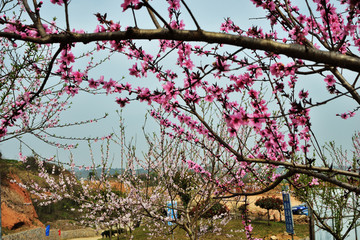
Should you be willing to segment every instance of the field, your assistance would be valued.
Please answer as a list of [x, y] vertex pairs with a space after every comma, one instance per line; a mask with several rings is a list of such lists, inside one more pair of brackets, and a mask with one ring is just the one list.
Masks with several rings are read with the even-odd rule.
[[[270, 237], [275, 235], [280, 240], [291, 239], [291, 236], [285, 232], [285, 222], [271, 222], [271, 226], [268, 226], [266, 221], [259, 220], [255, 220], [252, 222], [253, 230], [253, 237], [261, 238], [266, 239], [270, 239]], [[223, 227], [222, 231], [216, 234], [212, 233], [205, 234], [205, 235], [200, 237], [200, 239], [212, 240], [239, 239], [246, 239], [246, 236], [243, 230], [244, 228], [240, 220], [233, 219], [224, 227]], [[185, 240], [189, 238], [187, 238], [184, 231], [177, 229], [176, 228], [173, 235], [161, 236], [154, 236], [153, 240], [154, 239], [164, 240], [167, 239]], [[308, 236], [308, 224], [295, 224], [295, 233], [294, 239], [302, 239]], [[149, 231], [145, 227], [141, 227], [136, 229], [133, 233], [134, 239], [138, 240], [142, 240], [149, 239]], [[119, 238], [121, 240], [129, 239], [130, 235], [125, 234], [121, 234]], [[111, 239], [117, 239], [115, 236]]]

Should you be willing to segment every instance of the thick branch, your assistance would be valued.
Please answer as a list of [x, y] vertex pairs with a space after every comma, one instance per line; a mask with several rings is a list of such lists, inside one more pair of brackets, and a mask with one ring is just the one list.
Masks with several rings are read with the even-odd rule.
[[[39, 34], [43, 37], [47, 36], [46, 35], [46, 32], [41, 22], [40, 17], [38, 12], [37, 14], [38, 16], [31, 10], [28, 4], [27, 0], [24, 0], [23, 3], [24, 6], [28, 14], [32, 20], [35, 26], [39, 32]], [[33, 6], [36, 8], [36, 5]]]
[[328, 176], [321, 173], [316, 172], [302, 169], [296, 169], [295, 171], [298, 173], [305, 174], [309, 176], [313, 176], [314, 177], [322, 180], [336, 185], [344, 189], [346, 189], [350, 191], [350, 192], [354, 192], [359, 195], [360, 191], [360, 187], [356, 186], [355, 184], [351, 184], [340, 181], [335, 178], [331, 177]]
[[228, 196], [222, 196], [217, 198], [230, 198], [236, 196], [245, 196], [258, 195], [269, 191], [279, 185], [282, 181], [283, 180], [290, 177], [296, 173], [305, 174], [305, 175], [314, 177], [322, 180], [326, 182], [331, 183], [344, 189], [346, 189], [351, 192], [355, 192], [356, 194], [360, 194], [360, 187], [338, 180], [335, 178], [315, 171], [302, 169], [293, 167], [287, 173], [278, 178], [271, 184], [265, 188], [259, 191], [252, 192], [246, 193], [245, 192], [241, 193], [232, 193]]
[[287, 173], [277, 178], [275, 181], [265, 188], [259, 191], [251, 192], [234, 193], [230, 193], [230, 195], [226, 196], [215, 197], [218, 198], [224, 199], [227, 198], [232, 198], [236, 196], [254, 196], [262, 194], [267, 192], [277, 187], [283, 180], [288, 178], [294, 175], [296, 172], [289, 170]]
[[191, 41], [224, 44], [252, 49], [256, 49], [275, 53], [285, 55], [289, 57], [302, 59], [351, 70], [356, 72], [360, 72], [360, 58], [344, 55], [336, 52], [319, 50], [312, 48], [308, 48], [304, 46], [296, 44], [286, 44], [267, 39], [260, 39], [223, 33], [202, 31], [157, 29], [150, 30], [130, 28], [126, 31], [93, 33], [83, 33], [85, 34], [74, 33], [70, 35], [64, 34], [48, 35], [42, 38], [22, 37], [18, 34], [13, 33], [1, 32], [0, 37], [4, 37], [17, 40], [28, 41], [41, 44], [56, 43], [63, 43], [67, 44], [75, 42], [80, 42], [87, 43], [96, 41], [117, 40], [140, 39], [146, 39], [150, 40], [157, 39], [162, 39], [184, 41]]

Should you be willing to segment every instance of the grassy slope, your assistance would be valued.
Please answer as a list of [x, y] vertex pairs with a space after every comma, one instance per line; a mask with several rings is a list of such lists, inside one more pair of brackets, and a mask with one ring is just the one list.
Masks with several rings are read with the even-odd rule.
[[38, 176], [38, 172], [33, 170], [29, 170], [26, 166], [26, 165], [19, 161], [6, 159], [1, 159], [0, 157], [0, 170], [2, 179], [6, 178], [11, 179], [10, 174], [14, 174], [18, 176], [24, 184], [28, 182], [33, 181], [37, 182], [40, 186], [45, 186], [46, 184], [45, 180], [39, 177]]

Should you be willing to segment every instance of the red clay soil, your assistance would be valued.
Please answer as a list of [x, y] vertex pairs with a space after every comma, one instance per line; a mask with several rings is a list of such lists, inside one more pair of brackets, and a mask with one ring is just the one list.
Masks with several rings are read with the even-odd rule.
[[[30, 229], [38, 227], [44, 227], [43, 223], [38, 220], [37, 214], [33, 205], [31, 199], [29, 192], [25, 189], [21, 187], [16, 183], [10, 182], [8, 179], [1, 187], [1, 201], [2, 227], [11, 230], [17, 230]], [[15, 180], [21, 183], [21, 180], [15, 175], [11, 175], [10, 178]]]

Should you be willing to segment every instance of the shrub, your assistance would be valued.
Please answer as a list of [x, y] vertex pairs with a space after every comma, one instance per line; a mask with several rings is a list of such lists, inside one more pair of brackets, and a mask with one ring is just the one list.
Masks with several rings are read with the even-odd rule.
[[[34, 172], [38, 172], [39, 170], [39, 163], [37, 159], [33, 156], [28, 156], [30, 157], [27, 157], [25, 162], [23, 164], [26, 169]], [[51, 174], [58, 175], [61, 173], [62, 168], [59, 166], [55, 164], [46, 162], [44, 162], [42, 163], [46, 171], [47, 172]]]
[[[211, 208], [201, 214], [201, 217], [206, 218], [212, 218], [215, 216], [217, 216], [223, 214], [228, 214], [229, 212], [229, 210], [227, 206], [219, 202], [214, 203]], [[202, 209], [205, 203], [203, 202], [192, 208], [190, 213], [193, 215], [194, 214]]]
[[80, 214], [76, 211], [72, 211], [71, 208], [77, 209], [79, 208], [79, 204], [72, 200], [68, 199], [62, 199], [60, 201], [43, 206], [38, 202], [35, 201], [34, 204], [35, 210], [38, 216], [40, 221], [45, 222], [51, 222], [60, 219], [70, 219], [74, 220], [78, 218], [78, 214]]
[[269, 211], [272, 209], [273, 210], [278, 210], [280, 214], [280, 220], [281, 218], [281, 211], [283, 208], [283, 203], [281, 199], [273, 197], [263, 197], [256, 200], [255, 205], [267, 210], [268, 220], [268, 225], [270, 225], [270, 215]]

